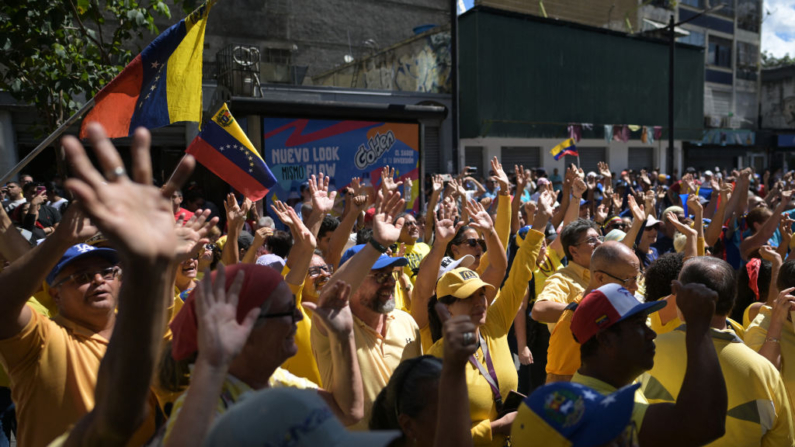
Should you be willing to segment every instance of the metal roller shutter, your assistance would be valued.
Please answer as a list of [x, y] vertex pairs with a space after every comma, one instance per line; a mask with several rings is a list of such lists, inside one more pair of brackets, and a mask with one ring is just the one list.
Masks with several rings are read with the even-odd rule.
[[636, 147], [634, 148], [629, 148], [628, 153], [628, 169], [631, 169], [635, 171], [639, 171], [643, 168], [650, 172], [653, 168], [653, 147]]
[[424, 168], [424, 172], [433, 174], [442, 172], [440, 158], [441, 153], [440, 146], [440, 130], [438, 126], [425, 126], [424, 143], [424, 154], [423, 158]]
[[483, 146], [467, 146], [465, 149], [465, 162], [466, 166], [476, 167], [477, 169], [478, 176], [485, 176], [489, 173], [483, 171]]
[[540, 147], [501, 147], [501, 157], [500, 161], [503, 165], [503, 169], [507, 172], [514, 172], [514, 165], [521, 165], [526, 169], [531, 169], [541, 167], [540, 154]]
[[[602, 147], [577, 147], [580, 160], [580, 166], [586, 174], [591, 171], [598, 172], [598, 162], [602, 161], [606, 161], [606, 148]], [[570, 166], [571, 163], [577, 165], [577, 157], [566, 155], [565, 160], [566, 166]]]

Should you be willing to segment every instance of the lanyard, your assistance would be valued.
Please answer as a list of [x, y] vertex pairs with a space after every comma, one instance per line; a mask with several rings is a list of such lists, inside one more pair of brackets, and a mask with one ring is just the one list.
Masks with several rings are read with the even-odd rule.
[[486, 361], [488, 368], [488, 372], [484, 367], [472, 354], [468, 360], [477, 368], [488, 383], [492, 391], [493, 396], [498, 412], [501, 411], [502, 405], [502, 400], [497, 377], [487, 345], [481, 334], [479, 338], [480, 342], [480, 346], [483, 352], [485, 361]]

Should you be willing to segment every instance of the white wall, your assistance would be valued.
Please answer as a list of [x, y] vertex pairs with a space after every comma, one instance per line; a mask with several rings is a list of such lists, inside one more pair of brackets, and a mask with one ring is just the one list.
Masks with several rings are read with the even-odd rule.
[[[465, 166], [465, 155], [467, 146], [482, 146], [484, 158], [483, 163], [484, 169], [488, 169], [490, 159], [495, 156], [500, 157], [502, 146], [518, 146], [541, 147], [542, 167], [550, 174], [555, 167], [562, 173], [564, 168], [564, 157], [557, 161], [550, 153], [551, 149], [562, 142], [562, 139], [490, 138], [461, 139], [460, 143], [459, 158], [459, 170]], [[584, 139], [575, 144], [578, 148], [597, 147], [606, 147], [607, 162], [613, 172], [619, 172], [628, 168], [628, 152], [630, 147], [641, 147], [647, 145], [638, 140], [631, 140], [627, 143], [611, 141], [608, 145], [604, 139]], [[662, 171], [667, 173], [667, 140], [658, 140], [653, 143], [655, 165], [660, 167]], [[682, 140], [676, 140], [674, 147], [674, 164], [682, 173]]]

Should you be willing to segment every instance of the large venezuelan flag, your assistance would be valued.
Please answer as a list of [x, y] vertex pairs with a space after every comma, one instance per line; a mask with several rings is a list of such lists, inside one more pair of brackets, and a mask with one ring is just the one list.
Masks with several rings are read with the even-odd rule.
[[98, 122], [103, 125], [110, 138], [131, 136], [137, 127], [156, 128], [182, 121], [200, 122], [202, 106], [202, 64], [205, 28], [209, 11], [216, 0], [208, 0], [205, 4], [160, 35], [125, 67], [123, 71], [100, 91], [95, 98], [95, 105], [83, 121], [80, 134], [81, 138], [86, 137], [86, 125], [90, 122]]
[[224, 104], [223, 106], [204, 127], [187, 149], [187, 153], [193, 155], [199, 162], [237, 190], [253, 201], [259, 200], [265, 197], [271, 187], [276, 184], [276, 179], [265, 162], [261, 157]]
[[550, 153], [554, 156], [555, 160], [559, 160], [562, 156], [568, 155], [579, 156], [573, 139], [570, 138], [562, 142], [551, 150]]

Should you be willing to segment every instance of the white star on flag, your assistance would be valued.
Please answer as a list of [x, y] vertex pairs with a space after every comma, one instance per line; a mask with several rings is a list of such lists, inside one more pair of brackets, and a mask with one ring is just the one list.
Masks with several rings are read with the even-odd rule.
[[595, 400], [598, 396], [597, 394], [592, 391], [588, 390], [583, 391], [583, 395], [586, 399], [591, 400]]
[[158, 61], [154, 61], [151, 65], [151, 68], [156, 69], [157, 69], [160, 65]]
[[610, 395], [606, 397], [600, 404], [606, 407], [607, 407], [611, 404], [616, 402], [616, 400], [615, 396], [611, 395]]

